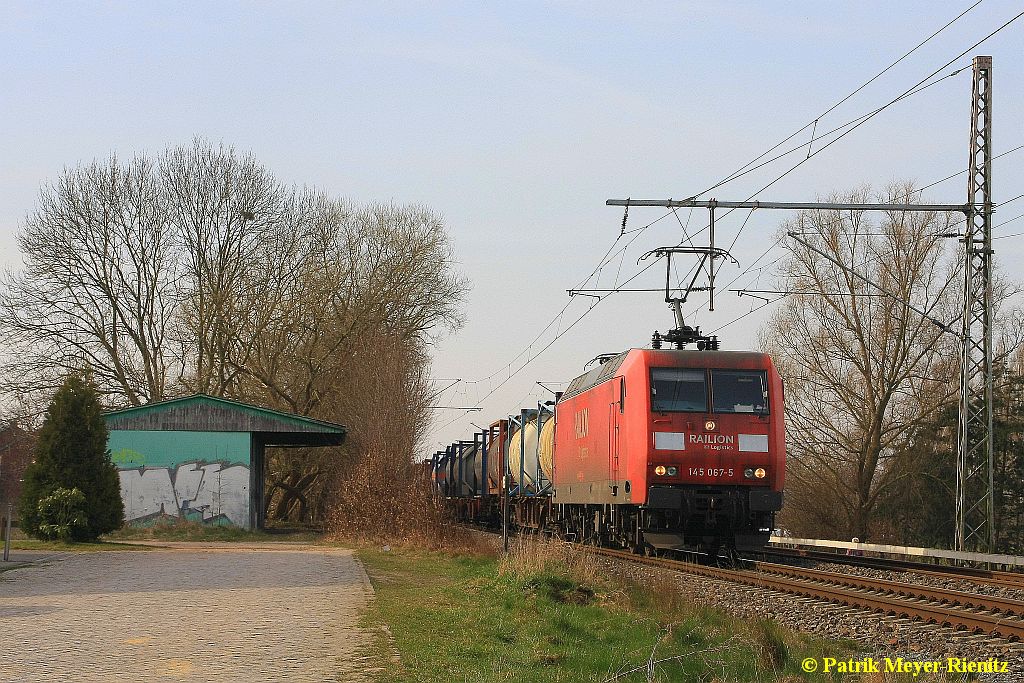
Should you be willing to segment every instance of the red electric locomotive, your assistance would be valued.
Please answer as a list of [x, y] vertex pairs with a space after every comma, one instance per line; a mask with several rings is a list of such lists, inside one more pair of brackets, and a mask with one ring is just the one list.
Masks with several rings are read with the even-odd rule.
[[615, 356], [573, 380], [556, 405], [552, 476], [552, 519], [564, 532], [590, 542], [619, 544], [625, 547], [693, 548], [717, 555], [720, 548], [741, 550], [759, 548], [767, 542], [776, 512], [782, 505], [785, 459], [781, 380], [768, 355], [749, 352], [632, 349]]
[[[752, 550], [765, 546], [783, 500], [785, 453], [782, 381], [769, 356], [760, 353], [719, 351], [718, 339], [685, 324], [681, 307], [693, 291], [708, 291], [710, 312], [714, 310], [714, 260], [733, 258], [713, 244], [713, 217], [708, 247], [683, 244], [655, 249], [642, 257], [655, 256], [666, 259], [665, 300], [674, 312], [675, 328], [652, 336], [652, 349], [632, 349], [602, 358], [602, 363], [572, 381], [550, 411], [542, 405], [495, 423], [468, 442], [458, 442], [435, 454], [433, 468], [438, 481], [446, 466], [445, 491], [458, 497], [463, 516], [493, 523], [498, 514], [497, 499], [511, 503], [502, 507], [502, 519], [522, 527], [557, 532], [584, 542], [632, 548], [691, 549], [717, 556], [721, 550]], [[684, 289], [672, 286], [672, 257], [700, 255], [697, 272], [708, 269], [708, 286], [695, 287], [696, 275]], [[468, 477], [465, 472], [493, 471], [493, 476]], [[468, 488], [453, 485], [453, 480], [470, 481]], [[675, 350], [661, 350], [662, 343], [674, 345]], [[684, 350], [693, 343], [699, 350]]]

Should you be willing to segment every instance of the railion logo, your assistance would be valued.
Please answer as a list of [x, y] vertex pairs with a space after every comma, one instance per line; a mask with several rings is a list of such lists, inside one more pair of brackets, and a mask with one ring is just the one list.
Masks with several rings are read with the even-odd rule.
[[587, 436], [589, 427], [588, 409], [583, 409], [583, 410], [576, 412], [574, 418], [574, 425], [575, 435], [577, 439], [581, 439]]
[[735, 436], [731, 435], [715, 434], [690, 434], [690, 443], [711, 444], [735, 444]]
[[736, 439], [735, 435], [728, 435], [712, 433], [706, 433], [702, 434], [689, 434], [689, 443], [694, 444], [702, 444], [705, 451], [732, 451], [736, 450]]

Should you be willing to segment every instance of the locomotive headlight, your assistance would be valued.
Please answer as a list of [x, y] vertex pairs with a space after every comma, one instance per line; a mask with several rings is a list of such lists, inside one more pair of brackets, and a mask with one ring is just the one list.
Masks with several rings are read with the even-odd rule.
[[749, 479], [754, 477], [754, 470], [751, 468], [746, 468], [744, 471], [744, 477]]
[[659, 476], [663, 476], [666, 474], [667, 470], [665, 466], [660, 465], [655, 468], [655, 474]]
[[678, 474], [678, 468], [673, 466], [667, 468], [667, 474], [670, 476], [674, 476]]
[[757, 468], [754, 473], [754, 476], [759, 479], [762, 479], [766, 477], [766, 470], [763, 468]]

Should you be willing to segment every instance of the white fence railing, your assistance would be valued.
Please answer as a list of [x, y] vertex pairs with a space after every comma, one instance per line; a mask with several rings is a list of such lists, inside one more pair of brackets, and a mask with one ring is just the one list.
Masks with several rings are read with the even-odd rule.
[[963, 552], [919, 547], [847, 542], [830, 540], [806, 539], [772, 535], [769, 542], [781, 546], [797, 546], [852, 550], [878, 553], [886, 555], [896, 555], [934, 559], [938, 558], [976, 563], [984, 563], [1018, 567], [1024, 567], [1024, 557], [1012, 555]]

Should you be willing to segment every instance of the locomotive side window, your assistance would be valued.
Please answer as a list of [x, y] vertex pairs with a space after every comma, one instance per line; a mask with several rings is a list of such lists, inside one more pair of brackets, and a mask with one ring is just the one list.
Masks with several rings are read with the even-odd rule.
[[762, 371], [711, 370], [711, 375], [713, 402], [713, 411], [727, 413], [768, 413], [768, 399], [766, 373]]
[[707, 396], [705, 374], [704, 370], [696, 370], [673, 368], [653, 368], [651, 372], [651, 400], [652, 412], [707, 412]]

